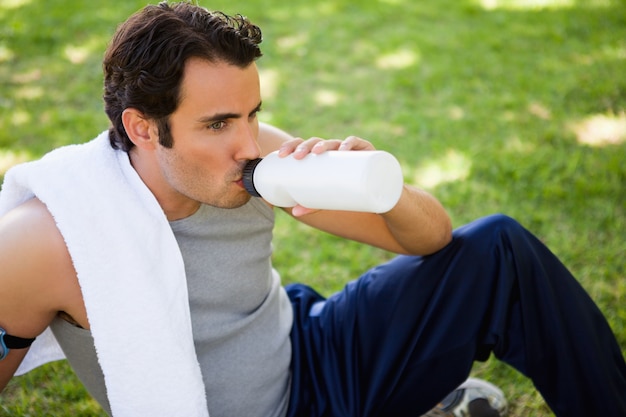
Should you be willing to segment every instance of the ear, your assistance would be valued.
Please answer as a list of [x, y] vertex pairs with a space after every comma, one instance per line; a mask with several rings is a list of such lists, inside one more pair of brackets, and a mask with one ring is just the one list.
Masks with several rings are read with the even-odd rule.
[[148, 149], [154, 149], [156, 140], [157, 140], [154, 129], [152, 129], [153, 123], [143, 115], [143, 113], [134, 108], [126, 108], [122, 114], [122, 122], [126, 132], [131, 141], [139, 148]]

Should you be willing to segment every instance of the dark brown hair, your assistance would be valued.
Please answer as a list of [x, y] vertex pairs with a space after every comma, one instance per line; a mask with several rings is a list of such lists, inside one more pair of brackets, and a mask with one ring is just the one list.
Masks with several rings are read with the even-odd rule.
[[157, 5], [149, 5], [132, 16], [118, 28], [107, 50], [103, 61], [105, 110], [111, 122], [110, 133], [111, 146], [128, 152], [134, 145], [128, 137], [122, 123], [122, 112], [128, 108], [136, 108], [148, 118], [156, 121], [159, 132], [159, 142], [167, 148], [173, 145], [168, 123], [169, 117], [178, 107], [180, 98], [180, 88], [186, 61], [193, 56], [213, 62], [222, 62], [244, 68], [262, 55], [259, 47], [262, 37], [260, 29], [241, 15], [229, 16], [219, 12], [210, 12], [199, 6], [185, 2], [170, 4], [164, 2]]

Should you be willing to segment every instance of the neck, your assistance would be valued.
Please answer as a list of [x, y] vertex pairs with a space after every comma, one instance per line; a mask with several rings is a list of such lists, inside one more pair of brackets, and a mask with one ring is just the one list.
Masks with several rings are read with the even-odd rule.
[[150, 159], [141, 155], [139, 150], [135, 147], [128, 152], [130, 163], [144, 183], [152, 193], [163, 210], [168, 220], [173, 221], [188, 217], [195, 213], [200, 207], [200, 203], [196, 201], [183, 196], [171, 188], [164, 179], [159, 169], [157, 164]]

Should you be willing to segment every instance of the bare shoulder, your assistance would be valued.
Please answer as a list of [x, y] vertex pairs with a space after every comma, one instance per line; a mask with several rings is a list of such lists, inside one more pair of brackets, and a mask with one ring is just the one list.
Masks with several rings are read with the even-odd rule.
[[259, 144], [260, 145], [262, 157], [278, 149], [281, 145], [283, 143], [294, 138], [293, 136], [286, 132], [274, 126], [264, 123], [259, 123]]
[[9, 331], [9, 327], [18, 331], [25, 337], [33, 337], [40, 333], [59, 311], [72, 310], [80, 310], [82, 302], [74, 268], [62, 236], [46, 206], [37, 199], [32, 199], [12, 210], [0, 219], [0, 297], [3, 301], [0, 305], [0, 323]]
[[42, 202], [37, 199], [32, 199], [10, 211], [0, 219], [0, 254], [8, 265], [15, 265], [21, 269], [28, 268], [36, 268], [39, 264], [51, 267], [49, 263], [53, 262], [59, 266], [64, 265], [70, 260], [62, 237], [52, 216]]

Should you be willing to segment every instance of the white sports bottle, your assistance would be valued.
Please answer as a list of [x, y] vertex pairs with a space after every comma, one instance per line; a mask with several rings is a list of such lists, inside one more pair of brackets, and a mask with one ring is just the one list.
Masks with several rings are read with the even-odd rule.
[[384, 151], [329, 151], [319, 154], [309, 154], [300, 160], [294, 159], [292, 154], [281, 159], [276, 151], [261, 159], [250, 160], [244, 169], [243, 182], [246, 189], [251, 195], [263, 198], [271, 204], [280, 207], [292, 207], [298, 204], [311, 209], [342, 210], [381, 213], [391, 210], [399, 200], [403, 185], [403, 177], [400, 165], [395, 157]]

